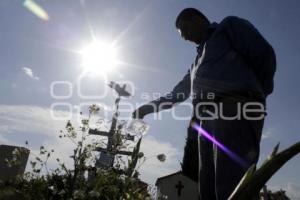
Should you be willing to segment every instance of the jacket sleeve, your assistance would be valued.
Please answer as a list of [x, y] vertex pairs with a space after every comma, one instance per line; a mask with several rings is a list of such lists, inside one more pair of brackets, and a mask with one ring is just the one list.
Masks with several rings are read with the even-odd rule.
[[184, 101], [188, 98], [190, 94], [191, 86], [190, 81], [191, 83], [190, 76], [190, 70], [188, 70], [188, 71], [180, 82], [174, 87], [172, 91], [163, 96], [144, 105], [139, 108], [140, 112], [144, 115], [146, 115], [154, 112], [158, 112], [165, 109], [169, 109], [171, 108], [176, 104]]
[[274, 51], [272, 47], [264, 38], [259, 32], [249, 21], [236, 17], [231, 16], [224, 19], [225, 30], [234, 49], [241, 54], [244, 59], [249, 63], [258, 79], [264, 91], [266, 96], [272, 93], [274, 85], [273, 80], [274, 75], [276, 70], [276, 57]]

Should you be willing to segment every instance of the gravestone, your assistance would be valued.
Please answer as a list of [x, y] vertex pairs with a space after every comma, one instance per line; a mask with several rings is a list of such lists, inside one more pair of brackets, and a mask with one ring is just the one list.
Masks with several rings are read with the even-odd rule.
[[197, 183], [187, 177], [183, 175], [181, 171], [162, 177], [158, 178], [156, 182], [157, 190], [157, 199], [165, 199], [162, 197], [166, 197], [167, 199], [176, 200], [197, 200], [198, 198], [198, 190]]
[[[4, 182], [10, 181], [14, 181], [18, 175], [23, 175], [23, 174], [25, 170], [30, 151], [27, 148], [15, 146], [5, 145], [0, 145], [0, 180]], [[7, 161], [12, 161], [14, 158], [16, 163], [11, 166], [8, 165]]]

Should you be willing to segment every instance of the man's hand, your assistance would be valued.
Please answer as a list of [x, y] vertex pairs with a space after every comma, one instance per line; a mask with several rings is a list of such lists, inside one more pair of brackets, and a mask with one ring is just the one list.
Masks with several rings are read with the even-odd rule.
[[143, 109], [138, 109], [140, 108], [136, 109], [137, 110], [133, 111], [132, 115], [132, 118], [137, 119], [143, 119], [145, 115], [141, 110]]
[[143, 105], [136, 109], [132, 114], [132, 118], [139, 119], [143, 119], [145, 115], [147, 115], [156, 111], [156, 109], [155, 105], [151, 104], [146, 104], [144, 105]]

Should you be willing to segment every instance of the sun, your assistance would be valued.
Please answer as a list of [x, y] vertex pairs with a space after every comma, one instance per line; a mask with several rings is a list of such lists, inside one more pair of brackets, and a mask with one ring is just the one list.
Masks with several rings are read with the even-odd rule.
[[101, 41], [95, 41], [83, 48], [80, 52], [80, 53], [82, 57], [82, 66], [84, 67], [84, 71], [94, 73], [99, 73], [101, 74], [109, 72], [114, 70], [116, 66], [117, 62], [117, 55], [116, 48], [111, 44]]

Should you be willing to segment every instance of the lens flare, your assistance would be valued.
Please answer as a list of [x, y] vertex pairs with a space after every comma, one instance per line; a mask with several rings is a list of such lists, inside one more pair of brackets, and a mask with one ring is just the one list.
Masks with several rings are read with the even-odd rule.
[[41, 19], [46, 21], [49, 20], [49, 16], [47, 12], [40, 6], [32, 0], [25, 0], [23, 4], [23, 6], [33, 13], [34, 14]]
[[242, 167], [247, 168], [249, 167], [245, 161], [236, 154], [230, 150], [218, 141], [213, 137], [205, 130], [202, 127], [195, 123], [193, 123], [192, 126], [194, 129], [198, 131], [198, 133], [206, 138], [214, 144], [225, 153], [233, 160], [242, 166]]

